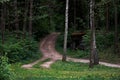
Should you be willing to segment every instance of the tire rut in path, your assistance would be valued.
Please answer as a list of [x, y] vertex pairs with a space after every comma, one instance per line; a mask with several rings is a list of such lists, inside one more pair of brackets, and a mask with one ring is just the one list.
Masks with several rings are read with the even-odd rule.
[[[59, 34], [60, 33], [51, 33], [51, 34], [47, 36], [41, 41], [40, 46], [40, 50], [42, 53], [43, 57], [36, 61], [32, 63], [28, 64], [22, 65], [22, 68], [32, 69], [32, 67], [36, 64], [45, 60], [50, 59], [50, 61], [45, 62], [39, 66], [46, 68], [50, 68], [51, 64], [52, 64], [58, 60], [62, 60], [62, 55], [58, 53], [55, 49], [55, 44], [57, 37]], [[77, 62], [88, 63], [89, 63], [89, 60], [83, 59], [79, 59], [67, 57], [67, 61]], [[103, 62], [99, 62], [99, 64], [110, 67], [113, 67], [120, 68], [120, 65], [114, 64]]]

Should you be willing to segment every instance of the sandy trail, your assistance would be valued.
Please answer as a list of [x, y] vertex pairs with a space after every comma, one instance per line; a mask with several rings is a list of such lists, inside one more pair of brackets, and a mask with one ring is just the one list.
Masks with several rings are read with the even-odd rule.
[[[58, 60], [62, 60], [62, 55], [58, 52], [55, 50], [55, 44], [57, 37], [59, 34], [60, 33], [51, 33], [51, 34], [47, 36], [41, 41], [40, 45], [40, 49], [43, 55], [43, 57], [36, 61], [32, 63], [28, 64], [22, 65], [22, 68], [32, 69], [32, 67], [36, 64], [45, 60], [50, 59], [50, 61], [45, 62], [39, 66], [46, 68], [50, 68], [50, 66]], [[83, 59], [79, 59], [67, 57], [67, 61], [77, 62], [88, 63], [89, 63], [89, 60]], [[103, 62], [99, 62], [99, 64], [110, 67], [113, 67], [120, 68], [120, 65], [116, 64], [114, 64]]]
[[40, 44], [40, 50], [42, 53], [43, 57], [40, 59], [32, 63], [28, 64], [22, 65], [23, 68], [26, 68], [31, 69], [33, 66], [41, 61], [43, 61], [49, 59], [51, 60], [47, 62], [44, 62], [44, 63], [39, 66], [41, 66], [45, 68], [50, 68], [51, 64], [53, 64], [55, 61], [60, 60], [62, 59], [62, 55], [58, 53], [55, 49], [55, 44], [57, 37], [59, 34], [60, 33], [53, 33], [49, 35], [44, 38]]

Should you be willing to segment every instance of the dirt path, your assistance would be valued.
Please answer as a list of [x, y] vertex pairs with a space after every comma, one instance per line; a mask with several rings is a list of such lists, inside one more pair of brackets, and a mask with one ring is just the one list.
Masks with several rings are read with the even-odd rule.
[[62, 59], [62, 55], [58, 53], [55, 49], [55, 45], [56, 39], [59, 34], [60, 33], [53, 33], [47, 36], [41, 41], [40, 46], [40, 51], [42, 52], [43, 56], [42, 58], [32, 63], [28, 64], [22, 65], [23, 68], [31, 69], [33, 66], [41, 61], [43, 61], [49, 59], [51, 60], [47, 62], [44, 62], [44, 63], [39, 66], [41, 66], [45, 68], [50, 68], [50, 65], [54, 63], [55, 61], [60, 60]]
[[[62, 59], [62, 55], [58, 53], [55, 49], [55, 44], [57, 37], [59, 34], [60, 33], [53, 33], [47, 36], [41, 41], [40, 45], [40, 49], [43, 55], [44, 56], [40, 59], [32, 63], [28, 64], [22, 65], [23, 68], [31, 69], [33, 66], [41, 61], [43, 61], [49, 59], [51, 60], [46, 62], [45, 62], [39, 66], [46, 68], [50, 68], [51, 64], [52, 64], [58, 60], [61, 60]], [[79, 59], [67, 57], [67, 61], [77, 62], [88, 63], [89, 63], [89, 60], [83, 59]], [[105, 66], [114, 67], [120, 68], [120, 65], [107, 63], [105, 62], [100, 62], [100, 64]]]

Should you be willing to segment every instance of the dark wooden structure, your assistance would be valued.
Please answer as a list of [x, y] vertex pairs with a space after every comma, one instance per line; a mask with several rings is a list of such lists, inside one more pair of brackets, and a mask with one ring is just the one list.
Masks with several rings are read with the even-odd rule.
[[71, 34], [71, 41], [72, 39], [71, 43], [71, 47], [73, 50], [77, 49], [84, 50], [83, 35], [84, 37], [85, 33], [83, 32], [75, 32]]

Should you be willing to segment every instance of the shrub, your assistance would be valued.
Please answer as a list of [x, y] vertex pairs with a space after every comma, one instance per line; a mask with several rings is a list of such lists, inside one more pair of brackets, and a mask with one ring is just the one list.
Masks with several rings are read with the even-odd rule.
[[23, 39], [19, 38], [19, 39], [13, 36], [15, 35], [11, 34], [8, 36], [6, 34], [6, 40], [4, 45], [0, 44], [0, 49], [1, 51], [0, 52], [4, 54], [7, 53], [6, 57], [7, 56], [9, 60], [9, 62], [11, 62], [12, 63], [26, 60], [30, 60], [34, 58], [38, 57], [38, 45], [37, 41], [35, 41], [32, 37], [30, 38], [27, 37]]
[[1, 56], [0, 59], [0, 80], [14, 80], [14, 74], [11, 69], [10, 66], [10, 64], [8, 64], [8, 58], [5, 56]]
[[[105, 35], [104, 30], [100, 30], [102, 31], [96, 31], [96, 42], [98, 50], [100, 51], [104, 50], [104, 49], [112, 46], [114, 41], [114, 33], [113, 32], [107, 33]], [[86, 34], [86, 35], [83, 36], [83, 40], [85, 44], [87, 50], [90, 49], [90, 39], [91, 35], [90, 37], [90, 32], [89, 30]]]

